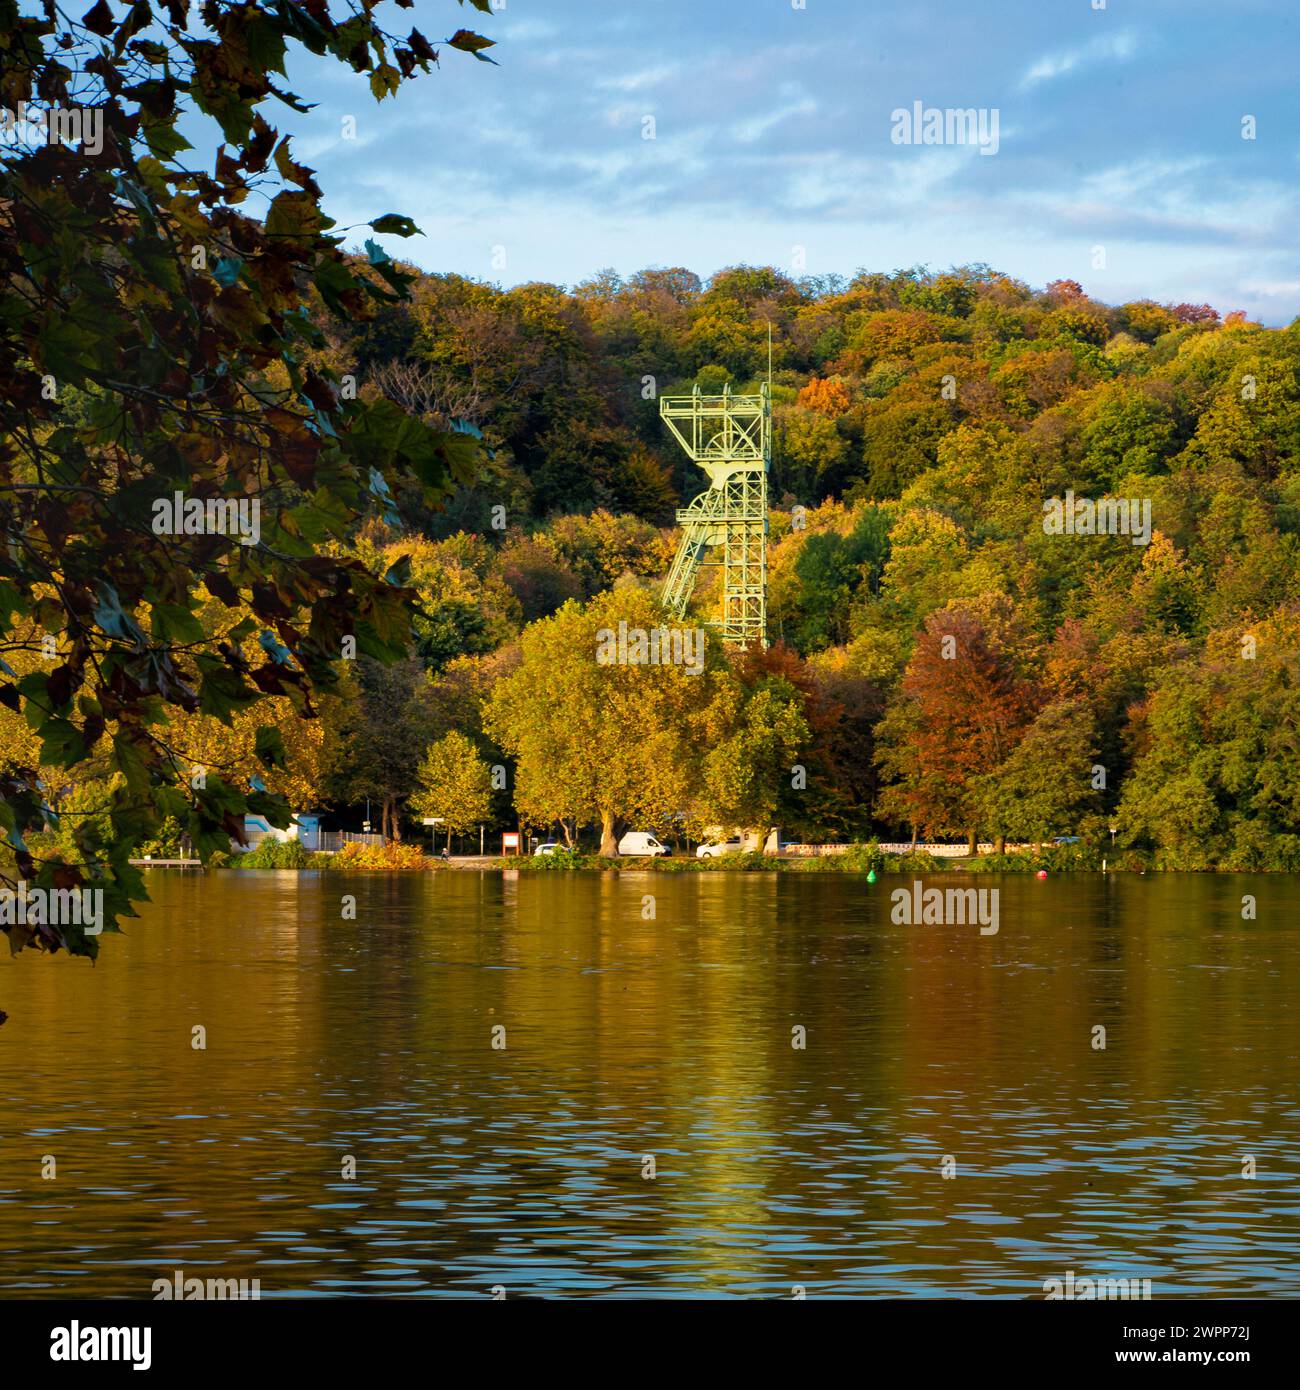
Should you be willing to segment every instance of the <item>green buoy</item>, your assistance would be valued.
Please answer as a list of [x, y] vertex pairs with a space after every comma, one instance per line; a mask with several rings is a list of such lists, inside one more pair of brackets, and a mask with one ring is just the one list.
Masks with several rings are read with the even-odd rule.
[[867, 881], [870, 883], [875, 883], [877, 876], [875, 870], [873, 869], [868, 872]]

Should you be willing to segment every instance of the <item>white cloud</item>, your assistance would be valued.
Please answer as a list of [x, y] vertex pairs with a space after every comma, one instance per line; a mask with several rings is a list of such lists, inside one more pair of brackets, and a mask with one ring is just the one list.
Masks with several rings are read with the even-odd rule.
[[1300, 280], [1259, 282], [1247, 281], [1241, 287], [1244, 292], [1264, 298], [1278, 298], [1290, 301], [1300, 300]]
[[793, 116], [814, 114], [818, 109], [815, 101], [810, 96], [764, 115], [753, 117], [736, 122], [732, 126], [732, 132], [735, 138], [742, 143], [753, 143], [777, 125]]
[[1123, 62], [1133, 57], [1139, 47], [1133, 32], [1125, 30], [1115, 35], [1102, 37], [1078, 48], [1043, 57], [1030, 67], [1021, 81], [1020, 90], [1024, 91], [1072, 72], [1078, 68], [1109, 60]]
[[630, 93], [661, 85], [665, 81], [674, 76], [680, 71], [680, 64], [670, 63], [619, 76], [602, 78], [595, 82], [596, 88]]
[[549, 21], [534, 19], [524, 20], [511, 20], [505, 28], [500, 31], [500, 39], [505, 42], [524, 42], [548, 40], [562, 33], [560, 25]]

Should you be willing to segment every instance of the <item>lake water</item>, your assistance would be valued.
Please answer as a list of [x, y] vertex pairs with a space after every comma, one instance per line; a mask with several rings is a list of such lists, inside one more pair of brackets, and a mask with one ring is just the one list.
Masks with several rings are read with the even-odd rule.
[[[154, 1278], [259, 1278], [262, 1295], [546, 1296], [859, 1295], [1040, 1297], [1047, 1278], [1150, 1278], [1154, 1295], [1300, 1295], [1300, 926], [1300, 880], [1287, 877], [932, 877], [927, 883], [1000, 889], [1000, 928], [893, 925], [889, 893], [912, 878], [837, 875], [445, 872], [386, 876], [227, 872], [210, 877], [153, 871], [144, 918], [104, 941], [99, 964], [25, 954], [0, 964], [0, 1169], [0, 1296], [150, 1296]], [[356, 921], [342, 919], [342, 894], [356, 895]], [[1242, 920], [1245, 893], [1258, 897], [1257, 920]]]

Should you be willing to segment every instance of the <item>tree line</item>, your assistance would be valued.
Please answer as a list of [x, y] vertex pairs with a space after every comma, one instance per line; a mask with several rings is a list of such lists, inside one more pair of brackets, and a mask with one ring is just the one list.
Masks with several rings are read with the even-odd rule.
[[[803, 840], [888, 836], [1037, 840], [1077, 833], [1165, 866], [1293, 867], [1299, 769], [1287, 696], [1296, 673], [1300, 329], [1274, 330], [1200, 304], [1106, 306], [1070, 280], [1037, 291], [985, 267], [794, 279], [771, 267], [732, 267], [705, 281], [683, 269], [604, 273], [570, 291], [550, 284], [506, 289], [451, 276], [418, 276], [410, 304], [390, 307], [358, 335], [339, 332], [331, 364], [377, 392], [406, 382], [405, 402], [436, 424], [469, 409], [491, 453], [483, 478], [439, 514], [428, 514], [419, 536], [378, 540], [371, 565], [410, 555], [429, 615], [416, 619], [438, 738], [455, 730], [510, 781], [497, 813], [562, 826], [776, 823]], [[649, 624], [643, 597], [653, 593], [671, 555], [673, 508], [689, 499], [703, 479], [671, 446], [657, 418], [657, 395], [701, 386], [754, 388], [774, 358], [770, 618], [774, 649], [725, 659], [737, 710], [779, 687], [788, 721], [752, 728], [718, 724], [708, 745], [714, 781], [700, 761], [698, 713], [655, 704], [667, 697], [643, 668], [645, 706], [634, 711], [612, 686], [629, 675], [593, 668], [594, 631], [619, 616]], [[1130, 500], [1152, 519], [1148, 535], [1053, 528], [1043, 521], [1062, 498]], [[750, 784], [731, 799], [701, 791], [719, 778], [729, 748]], [[582, 779], [609, 773], [604, 806]], [[666, 757], [683, 784], [668, 787], [659, 776]]]
[[[438, 510], [409, 497], [374, 507], [337, 553], [414, 595], [413, 645], [404, 661], [346, 661], [316, 723], [305, 725], [287, 701], [276, 724], [295, 750], [266, 776], [302, 804], [376, 802], [384, 833], [399, 837], [414, 815], [439, 815], [454, 830], [526, 824], [611, 847], [628, 826], [701, 834], [708, 827], [775, 825], [804, 840], [928, 837], [1040, 841], [1066, 833], [1134, 849], [1163, 865], [1288, 866], [1294, 854], [1296, 760], [1287, 694], [1295, 671], [1300, 418], [1296, 329], [1273, 330], [1196, 305], [1101, 305], [1070, 281], [1037, 292], [982, 267], [796, 282], [772, 268], [740, 267], [702, 281], [680, 269], [513, 290], [412, 271], [411, 298], [345, 329], [321, 307], [321, 369], [355, 380], [362, 401], [394, 400], [435, 430], [466, 422], [483, 438], [481, 476]], [[672, 451], [657, 419], [657, 394], [690, 386], [753, 388], [773, 325], [775, 427], [770, 548], [770, 651], [727, 654], [713, 643], [702, 679], [666, 667], [601, 667], [594, 658], [600, 629], [665, 623], [653, 600], [676, 543], [670, 513], [703, 483]], [[1154, 521], [1149, 535], [1060, 533], [1044, 526], [1044, 503], [1067, 495], [1144, 500]], [[202, 722], [214, 760], [250, 770], [256, 741]], [[704, 585], [689, 623], [706, 618], [715, 595]]]

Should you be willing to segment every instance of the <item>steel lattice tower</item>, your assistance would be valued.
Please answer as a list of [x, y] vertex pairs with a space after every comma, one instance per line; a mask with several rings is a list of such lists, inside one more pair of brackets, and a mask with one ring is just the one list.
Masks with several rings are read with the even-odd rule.
[[690, 458], [707, 472], [711, 485], [675, 515], [683, 533], [663, 591], [663, 603], [679, 618], [684, 617], [700, 567], [721, 567], [723, 586], [723, 615], [705, 624], [718, 631], [725, 642], [746, 646], [755, 641], [766, 647], [766, 576], [767, 478], [771, 457], [771, 415], [769, 387], [763, 382], [758, 395], [732, 395], [728, 385], [721, 395], [703, 395], [697, 385], [690, 396], [668, 396], [660, 398], [660, 414]]

